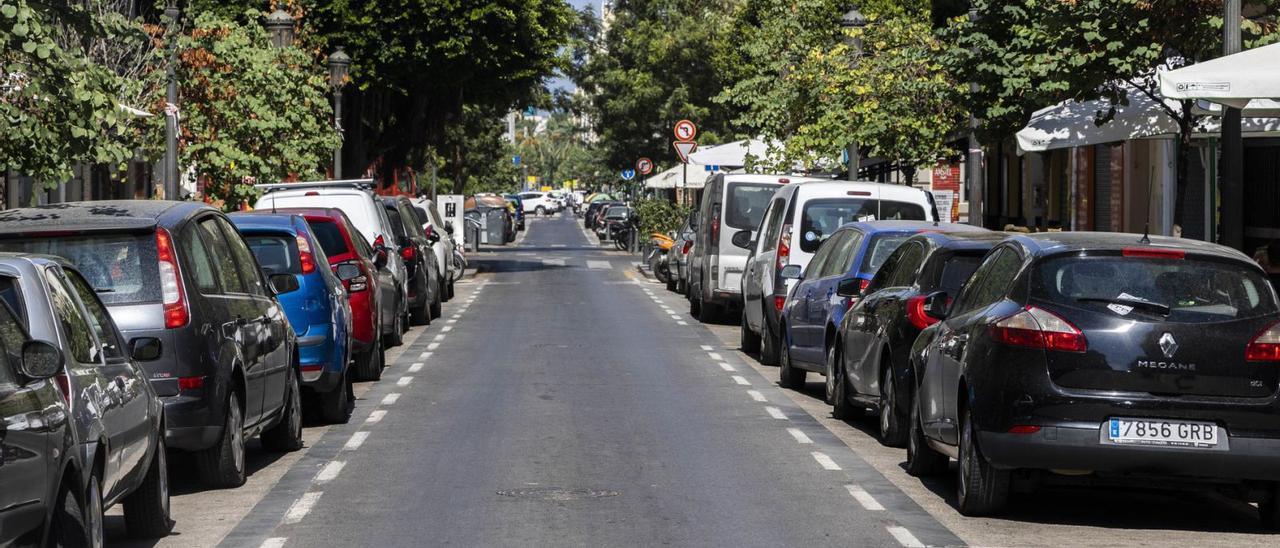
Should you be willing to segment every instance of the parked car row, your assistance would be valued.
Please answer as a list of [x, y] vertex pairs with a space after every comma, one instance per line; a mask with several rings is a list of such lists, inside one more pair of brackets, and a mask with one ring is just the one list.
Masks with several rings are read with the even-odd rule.
[[1249, 257], [1223, 246], [1191, 240], [1116, 233], [1012, 234], [938, 222], [931, 196], [911, 187], [722, 174], [709, 183], [700, 208], [689, 217], [693, 237], [675, 246], [689, 255], [687, 272], [677, 267], [675, 290], [686, 289], [694, 315], [705, 321], [741, 309], [742, 349], [779, 368], [780, 386], [800, 389], [810, 372], [825, 376], [825, 397], [837, 419], [875, 418], [879, 438], [886, 446], [906, 447], [905, 470], [920, 477], [947, 473], [955, 459], [956, 506], [963, 515], [991, 515], [1006, 509], [1011, 494], [1049, 485], [1143, 486], [1157, 480], [1170, 487], [1212, 491], [1257, 505], [1263, 526], [1280, 530], [1280, 306], [1265, 272]]
[[265, 186], [255, 212], [226, 215], [202, 203], [164, 201], [107, 201], [71, 203], [0, 211], [0, 439], [0, 544], [101, 545], [104, 510], [122, 503], [129, 534], [140, 537], [163, 537], [171, 528], [166, 451], [193, 452], [196, 474], [210, 488], [235, 488], [246, 482], [245, 440], [258, 435], [266, 451], [294, 451], [302, 448], [303, 415], [333, 424], [349, 421], [355, 405], [352, 381], [380, 378], [385, 349], [399, 344], [410, 322], [426, 323], [440, 315], [440, 301], [449, 298], [455, 276], [437, 254], [452, 252], [447, 232], [427, 208], [417, 208], [406, 198], [378, 198], [363, 183], [325, 182]]

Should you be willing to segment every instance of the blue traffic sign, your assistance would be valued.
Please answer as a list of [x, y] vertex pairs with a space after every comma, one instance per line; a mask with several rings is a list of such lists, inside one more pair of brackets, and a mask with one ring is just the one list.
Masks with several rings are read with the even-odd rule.
[[628, 181], [634, 179], [636, 172], [632, 169], [626, 169], [621, 172], [621, 176], [623, 179]]
[[520, 166], [521, 162], [522, 159], [520, 155], [514, 155], [513, 158], [513, 165]]

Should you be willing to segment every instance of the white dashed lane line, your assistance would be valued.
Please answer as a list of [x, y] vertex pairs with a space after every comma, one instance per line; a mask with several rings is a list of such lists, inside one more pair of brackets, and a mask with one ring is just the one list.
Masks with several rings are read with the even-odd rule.
[[905, 548], [924, 548], [924, 544], [919, 541], [910, 531], [903, 527], [897, 526], [889, 526], [886, 530]]
[[827, 455], [816, 451], [811, 453], [812, 457], [817, 461], [822, 468], [826, 470], [838, 471], [843, 469]]
[[441, 342], [442, 341], [446, 338], [444, 334], [438, 334], [434, 337], [433, 341], [437, 342]]
[[589, 269], [613, 269], [612, 264], [608, 261], [600, 261], [588, 260], [587, 265]]
[[386, 410], [378, 409], [371, 412], [369, 416], [366, 419], [365, 423], [375, 423], [380, 422], [387, 412]]
[[734, 367], [731, 365], [725, 362], [721, 362], [718, 364], [724, 371], [731, 372], [735, 371]]
[[453, 330], [453, 327], [451, 326], [445, 326], [440, 330], [445, 333], [449, 332]]
[[683, 321], [678, 321], [677, 324], [683, 326], [688, 326], [689, 324], [687, 322]]
[[812, 444], [813, 442], [805, 433], [796, 428], [787, 428], [788, 433], [800, 444]]
[[381, 402], [382, 405], [391, 405], [396, 403], [400, 396], [400, 393], [390, 393], [385, 396]]
[[331, 481], [337, 477], [345, 465], [345, 461], [330, 461], [317, 475], [315, 479], [316, 482], [322, 484]]
[[758, 391], [754, 390], [748, 390], [747, 393], [751, 396], [754, 401], [759, 402], [765, 402], [769, 401]]
[[718, 353], [712, 352], [707, 353], [712, 360], [721, 361], [723, 360], [723, 357]]
[[289, 508], [283, 520], [285, 524], [293, 524], [302, 520], [316, 504], [323, 492], [312, 492], [308, 492], [303, 495]]
[[425, 363], [419, 362], [415, 362], [408, 368], [408, 372], [413, 373], [419, 372], [423, 367]]
[[746, 378], [742, 376], [736, 375], [732, 377], [735, 382], [740, 385], [745, 385], [749, 386], [750, 382]]
[[700, 347], [703, 351], [707, 351], [709, 352], [715, 349], [711, 346], [707, 345], [701, 345]]
[[781, 412], [781, 410], [776, 407], [770, 406], [766, 406], [765, 409], [766, 411], [772, 418], [780, 420], [787, 420], [786, 415]]
[[428, 350], [435, 350], [440, 347], [438, 346], [441, 344], [437, 342], [433, 342], [428, 344]]
[[408, 386], [413, 381], [414, 377], [410, 376], [402, 376], [397, 380], [396, 384], [401, 387]]
[[354, 433], [344, 446], [344, 450], [357, 450], [365, 441], [369, 437], [369, 432], [365, 431], [359, 431]]
[[884, 507], [873, 497], [859, 486], [851, 484], [845, 486], [852, 497], [868, 511], [883, 511]]
[[273, 537], [267, 539], [261, 544], [259, 548], [282, 548], [285, 544], [288, 538], [282, 537]]

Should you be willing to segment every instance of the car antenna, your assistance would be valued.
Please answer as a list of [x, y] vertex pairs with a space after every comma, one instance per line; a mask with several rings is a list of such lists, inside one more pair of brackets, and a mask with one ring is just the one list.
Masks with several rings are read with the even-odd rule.
[[1147, 184], [1148, 202], [1148, 207], [1145, 214], [1144, 232], [1139, 242], [1140, 243], [1148, 246], [1151, 242], [1149, 235], [1150, 229], [1150, 221], [1152, 202], [1152, 197], [1151, 190], [1152, 180], [1155, 175], [1155, 167], [1154, 164], [1151, 168]]

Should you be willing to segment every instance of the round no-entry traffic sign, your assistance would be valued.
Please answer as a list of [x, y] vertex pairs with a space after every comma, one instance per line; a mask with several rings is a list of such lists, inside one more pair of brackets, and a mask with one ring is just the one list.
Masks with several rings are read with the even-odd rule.
[[636, 168], [638, 172], [642, 175], [648, 175], [653, 169], [653, 163], [651, 159], [645, 158], [640, 158], [636, 164]]
[[674, 127], [674, 134], [677, 141], [692, 141], [697, 133], [697, 129], [694, 123], [686, 119], [677, 122]]

